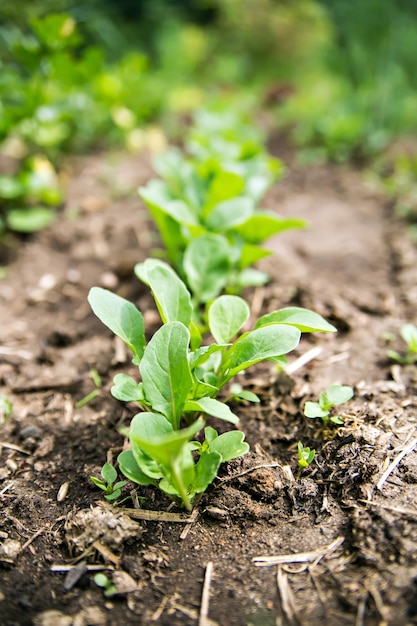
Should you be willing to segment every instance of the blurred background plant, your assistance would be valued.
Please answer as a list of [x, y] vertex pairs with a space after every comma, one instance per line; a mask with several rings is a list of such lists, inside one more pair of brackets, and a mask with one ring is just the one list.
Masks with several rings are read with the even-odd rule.
[[193, 110], [217, 100], [222, 108], [243, 109], [253, 117], [283, 130], [288, 128], [303, 160], [368, 160], [384, 151], [393, 139], [414, 133], [417, 126], [417, 76], [413, 68], [417, 54], [417, 6], [414, 0], [219, 0], [91, 0], [80, 4], [70, 0], [1, 0], [0, 15], [0, 230], [35, 231], [50, 222], [63, 199], [59, 172], [65, 155], [120, 144], [132, 151], [164, 148], [164, 134], [175, 140], [182, 137], [182, 129]]

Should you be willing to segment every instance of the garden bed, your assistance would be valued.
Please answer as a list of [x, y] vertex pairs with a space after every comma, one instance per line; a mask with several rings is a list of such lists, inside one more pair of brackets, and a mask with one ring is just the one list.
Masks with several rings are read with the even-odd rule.
[[[289, 167], [290, 174], [269, 192], [265, 204], [283, 215], [307, 218], [310, 230], [287, 233], [273, 241], [274, 255], [262, 263], [273, 279], [270, 284], [247, 294], [254, 317], [288, 305], [303, 306], [319, 312], [339, 329], [335, 336], [308, 336], [290, 359], [289, 373], [279, 373], [272, 364], [258, 366], [245, 375], [245, 387], [260, 395], [261, 404], [235, 407], [252, 452], [228, 464], [189, 517], [154, 490], [138, 488], [142, 511], [168, 512], [166, 519], [137, 519], [106, 504], [88, 476], [98, 476], [109, 451], [115, 457], [124, 440], [117, 430], [128, 423], [136, 409], [113, 400], [109, 391], [115, 372], [134, 373], [127, 354], [93, 315], [86, 300], [91, 285], [102, 285], [134, 301], [145, 314], [146, 327], [157, 328], [158, 318], [148, 291], [133, 275], [133, 264], [146, 259], [158, 240], [135, 189], [152, 175], [149, 157], [113, 154], [88, 157], [68, 166], [68, 200], [64, 212], [50, 229], [26, 240], [13, 252], [7, 277], [0, 284], [1, 338], [0, 366], [1, 392], [13, 402], [13, 416], [0, 432], [1, 566], [0, 614], [5, 625], [174, 624], [269, 625], [280, 624], [401, 625], [417, 623], [417, 509], [415, 505], [417, 474], [416, 368], [393, 365], [386, 356], [388, 332], [397, 335], [404, 322], [416, 322], [417, 286], [417, 252], [381, 197], [364, 185], [359, 172], [327, 166]], [[303, 416], [303, 405], [335, 382], [355, 387], [355, 396], [345, 407], [344, 426], [327, 428]], [[315, 462], [298, 476], [297, 441], [317, 450]], [[122, 593], [106, 598], [92, 577], [100, 569]], [[103, 383], [96, 398], [79, 409], [74, 404], [95, 389], [90, 370], [97, 369]], [[279, 564], [260, 561], [259, 557], [283, 556]], [[79, 563], [73, 579], [67, 577], [69, 566]], [[297, 359], [307, 353], [307, 362], [302, 366]], [[397, 465], [384, 476], [391, 460]], [[401, 340], [392, 345], [402, 350]]]

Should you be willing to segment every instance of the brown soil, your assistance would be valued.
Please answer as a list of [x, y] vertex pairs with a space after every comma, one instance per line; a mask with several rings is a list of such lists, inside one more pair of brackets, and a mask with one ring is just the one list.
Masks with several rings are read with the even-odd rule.
[[[417, 623], [417, 540], [416, 367], [393, 366], [386, 357], [386, 333], [397, 334], [403, 322], [416, 322], [417, 286], [417, 253], [381, 198], [364, 186], [360, 173], [332, 167], [295, 168], [269, 195], [266, 204], [283, 214], [306, 217], [311, 229], [282, 235], [273, 242], [274, 256], [263, 263], [272, 276], [271, 285], [248, 294], [255, 315], [292, 304], [306, 306], [324, 315], [340, 329], [336, 336], [307, 336], [290, 360], [290, 374], [280, 374], [270, 365], [257, 368], [241, 381], [260, 395], [261, 405], [240, 407], [242, 427], [252, 448], [250, 455], [230, 463], [202, 499], [191, 522], [160, 493], [138, 489], [142, 509], [171, 513], [171, 519], [135, 520], [125, 511], [106, 505], [88, 477], [97, 475], [110, 450], [124, 444], [118, 428], [127, 424], [135, 409], [115, 401], [108, 392], [115, 372], [132, 370], [128, 357], [90, 311], [85, 297], [91, 285], [105, 285], [138, 303], [151, 330], [157, 321], [149, 295], [132, 273], [133, 264], [147, 257], [156, 240], [135, 189], [152, 175], [149, 158], [113, 154], [77, 160], [69, 170], [68, 204], [52, 228], [19, 244], [12, 257], [6, 278], [0, 283], [0, 391], [13, 402], [13, 416], [0, 431], [0, 616], [2, 625], [70, 626], [138, 624], [247, 626], [298, 625], [404, 625]], [[324, 430], [319, 422], [303, 417], [302, 406], [334, 382], [355, 386], [355, 398], [344, 406], [344, 427]], [[297, 441], [317, 449], [316, 461], [298, 477]], [[113, 581], [120, 593], [107, 599], [92, 578], [99, 568]], [[95, 388], [89, 371], [96, 367], [104, 383], [97, 398], [79, 409], [74, 404]], [[292, 366], [298, 357], [315, 347], [321, 351], [303, 367]], [[259, 566], [258, 557], [282, 556], [281, 563]], [[208, 618], [204, 618], [203, 581], [208, 592]], [[381, 478], [392, 460], [399, 461], [382, 484]], [[397, 338], [392, 347], [403, 349]]]

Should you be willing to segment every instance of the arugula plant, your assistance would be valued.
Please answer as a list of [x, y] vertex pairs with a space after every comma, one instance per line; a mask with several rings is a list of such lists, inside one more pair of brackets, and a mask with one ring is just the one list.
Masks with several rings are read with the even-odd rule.
[[258, 204], [271, 184], [282, 174], [281, 163], [269, 156], [257, 142], [238, 141], [238, 137], [217, 136], [214, 128], [211, 134], [209, 128], [195, 135], [192, 144], [193, 156], [187, 157], [178, 150], [169, 150], [155, 160], [155, 169], [161, 178], [151, 180], [146, 186], [139, 189], [140, 196], [145, 202], [158, 229], [166, 250], [167, 258], [189, 287], [196, 303], [206, 303], [225, 290], [238, 294], [243, 287], [264, 284], [269, 277], [251, 266], [271, 253], [260, 245], [274, 235], [289, 229], [302, 228], [306, 225], [302, 219], [281, 217], [274, 212], [257, 208]]
[[138, 365], [141, 382], [125, 374], [116, 374], [111, 392], [119, 400], [137, 403], [143, 412], [133, 418], [129, 434], [131, 450], [121, 453], [118, 460], [122, 474], [139, 484], [157, 486], [166, 493], [181, 500], [187, 509], [191, 509], [193, 497], [204, 491], [214, 479], [221, 463], [245, 454], [249, 448], [241, 431], [233, 431], [220, 435], [211, 427], [205, 429], [203, 444], [192, 439], [204, 426], [204, 417], [211, 416], [237, 425], [239, 419], [226, 404], [217, 398], [221, 390], [240, 372], [261, 361], [280, 359], [298, 345], [302, 332], [331, 332], [336, 329], [315, 313], [301, 308], [289, 308], [261, 317], [253, 330], [241, 334], [233, 341], [249, 318], [250, 311], [246, 302], [238, 296], [224, 295], [214, 300], [208, 309], [208, 325], [214, 341], [208, 345], [202, 345], [202, 336], [193, 321], [193, 307], [189, 291], [173, 269], [159, 260], [149, 259], [136, 268], [137, 272], [150, 287], [163, 323], [147, 344], [145, 337], [143, 316], [134, 304], [102, 288], [92, 287], [88, 299], [94, 312], [132, 351], [134, 364]]
[[310, 418], [321, 418], [325, 426], [327, 426], [329, 422], [339, 425], [344, 423], [342, 417], [338, 415], [332, 414], [332, 409], [346, 402], [352, 398], [354, 393], [352, 387], [335, 384], [330, 386], [329, 386], [327, 390], [319, 394], [319, 402], [313, 402], [309, 401], [305, 403], [304, 410], [304, 415]]
[[406, 344], [407, 350], [405, 354], [401, 354], [397, 351], [391, 350], [387, 352], [388, 356], [392, 359], [403, 365], [409, 364], [413, 364], [417, 363], [417, 327], [412, 324], [404, 324], [400, 330], [400, 334], [402, 338]]

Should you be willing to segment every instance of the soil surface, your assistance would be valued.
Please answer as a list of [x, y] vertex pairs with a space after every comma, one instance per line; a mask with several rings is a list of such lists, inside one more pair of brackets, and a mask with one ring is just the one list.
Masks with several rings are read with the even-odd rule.
[[[417, 368], [395, 365], [385, 356], [388, 348], [404, 350], [398, 331], [405, 322], [417, 323], [417, 252], [382, 197], [364, 184], [361, 172], [326, 166], [290, 167], [288, 176], [271, 190], [264, 204], [282, 214], [303, 217], [311, 223], [308, 230], [283, 234], [270, 242], [275, 254], [262, 263], [273, 279], [267, 287], [246, 293], [255, 316], [289, 305], [305, 306], [322, 314], [338, 328], [337, 335], [304, 337], [285, 374], [270, 364], [257, 367], [238, 380], [261, 397], [261, 404], [236, 406], [252, 452], [228, 464], [189, 517], [161, 494], [141, 487], [131, 498], [116, 509], [107, 503], [88, 477], [98, 476], [106, 458], [114, 459], [124, 440], [119, 427], [128, 425], [136, 407], [116, 402], [108, 391], [117, 372], [135, 373], [128, 355], [90, 311], [86, 298], [90, 286], [103, 285], [134, 301], [144, 313], [150, 334], [157, 327], [158, 317], [147, 291], [133, 275], [133, 265], [149, 256], [158, 240], [135, 189], [153, 175], [149, 157], [116, 153], [78, 159], [67, 167], [68, 202], [53, 227], [8, 249], [9, 263], [6, 278], [0, 282], [0, 392], [13, 402], [13, 415], [0, 430], [0, 623], [5, 625], [74, 626], [134, 624], [248, 626], [298, 625], [404, 625], [417, 623]], [[334, 382], [354, 386], [356, 396], [342, 407], [344, 426], [324, 429], [321, 422], [303, 417], [303, 406]], [[316, 461], [299, 475], [297, 460], [297, 441], [317, 449]], [[93, 580], [99, 571], [115, 584], [119, 594], [106, 596]], [[79, 408], [76, 404], [96, 388], [90, 372], [96, 368], [103, 382], [94, 399]], [[132, 485], [126, 486], [123, 495], [130, 496]]]

